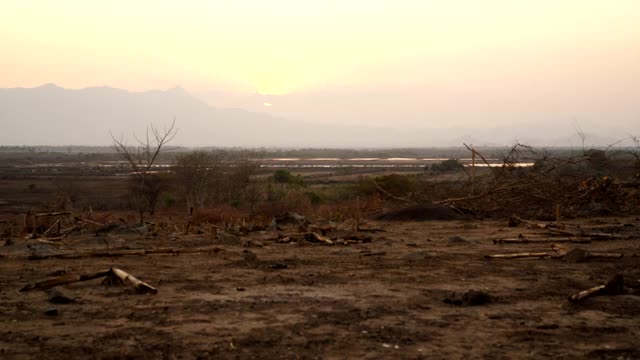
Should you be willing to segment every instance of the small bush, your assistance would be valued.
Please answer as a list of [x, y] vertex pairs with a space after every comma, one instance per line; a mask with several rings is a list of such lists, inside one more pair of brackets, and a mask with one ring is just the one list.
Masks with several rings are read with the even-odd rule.
[[321, 198], [317, 193], [310, 191], [306, 192], [305, 193], [305, 194], [308, 198], [311, 203], [311, 204], [316, 205], [320, 203], [321, 203]]
[[162, 201], [164, 205], [165, 208], [172, 208], [176, 205], [177, 201], [176, 198], [171, 195], [167, 194], [165, 194]]
[[280, 184], [286, 184], [290, 185], [303, 186], [305, 185], [302, 176], [298, 175], [293, 175], [287, 170], [280, 169], [274, 172], [273, 178], [274, 182]]
[[375, 180], [378, 185], [386, 191], [396, 196], [405, 196], [416, 191], [418, 185], [415, 177], [396, 174], [391, 174], [381, 177], [377, 177]]
[[370, 196], [378, 193], [378, 190], [375, 184], [374, 180], [368, 177], [360, 177], [355, 185], [353, 185], [353, 195], [358, 196]]
[[461, 170], [465, 167], [465, 166], [456, 159], [449, 159], [439, 163], [430, 165], [430, 170], [437, 173], [453, 172]]

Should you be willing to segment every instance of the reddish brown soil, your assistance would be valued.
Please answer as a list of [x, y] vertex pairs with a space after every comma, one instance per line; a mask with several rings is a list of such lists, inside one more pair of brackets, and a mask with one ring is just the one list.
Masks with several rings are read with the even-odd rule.
[[[623, 259], [570, 263], [555, 259], [486, 261], [485, 254], [525, 251], [548, 251], [548, 244], [494, 245], [491, 240], [534, 230], [507, 227], [504, 221], [480, 221], [369, 223], [387, 230], [373, 235], [373, 242], [346, 246], [281, 244], [268, 240], [269, 233], [254, 233], [245, 237], [220, 240], [208, 235], [147, 238], [143, 236], [110, 234], [98, 239], [87, 236], [64, 240], [66, 247], [81, 250], [105, 247], [189, 247], [221, 244], [222, 253], [169, 256], [157, 255], [67, 260], [26, 260], [21, 243], [0, 248], [0, 358], [68, 359], [73, 358], [252, 358], [393, 358], [498, 359], [545, 358], [640, 359], [640, 295], [598, 296], [573, 305], [566, 300], [570, 294], [605, 282], [615, 274], [623, 274], [631, 292], [640, 278], [640, 224], [637, 218], [613, 218], [574, 221], [586, 228], [597, 228], [634, 235], [632, 239], [595, 242], [581, 246], [590, 250], [624, 252]], [[158, 295], [137, 295], [125, 287], [104, 287], [99, 279], [58, 288], [77, 302], [61, 306], [48, 303], [44, 291], [18, 292], [26, 283], [47, 279], [49, 274], [60, 269], [77, 275], [105, 270], [115, 265], [158, 288]], [[495, 299], [489, 304], [474, 306], [455, 306], [444, 302], [452, 293], [483, 289]], [[43, 312], [52, 306], [58, 309], [58, 316], [48, 316]], [[447, 241], [454, 235], [464, 237], [469, 243]], [[247, 239], [266, 247], [242, 247]], [[256, 254], [259, 261], [248, 261], [247, 249]], [[273, 263], [287, 264], [287, 269], [271, 269]]]

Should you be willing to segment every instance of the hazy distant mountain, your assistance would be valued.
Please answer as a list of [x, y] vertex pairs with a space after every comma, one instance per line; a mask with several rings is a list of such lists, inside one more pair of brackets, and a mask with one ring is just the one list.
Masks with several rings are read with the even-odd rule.
[[[258, 147], [263, 146], [302, 147], [425, 147], [459, 145], [464, 142], [480, 145], [508, 145], [519, 139], [523, 144], [560, 146], [579, 145], [571, 128], [561, 131], [542, 127], [537, 124], [515, 128], [483, 129], [442, 128], [438, 129], [399, 129], [368, 127], [350, 127], [328, 126], [273, 117], [267, 114], [235, 109], [214, 108], [194, 97], [180, 87], [162, 91], [133, 92], [106, 87], [96, 87], [77, 90], [64, 89], [51, 84], [34, 88], [0, 89], [0, 145], [103, 145], [111, 143], [110, 131], [117, 136], [124, 135], [129, 138], [132, 133], [143, 134], [145, 127], [151, 123], [160, 126], [170, 123], [175, 116], [179, 133], [175, 145], [236, 146]], [[596, 137], [587, 136], [587, 145], [608, 145], [621, 137], [601, 134]]]

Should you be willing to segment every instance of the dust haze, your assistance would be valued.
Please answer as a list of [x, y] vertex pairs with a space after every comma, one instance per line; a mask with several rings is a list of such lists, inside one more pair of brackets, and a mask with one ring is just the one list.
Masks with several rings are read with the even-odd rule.
[[32, 1], [2, 0], [0, 10], [0, 359], [640, 359], [640, 18], [639, 0], [448, 0], [330, 0]]

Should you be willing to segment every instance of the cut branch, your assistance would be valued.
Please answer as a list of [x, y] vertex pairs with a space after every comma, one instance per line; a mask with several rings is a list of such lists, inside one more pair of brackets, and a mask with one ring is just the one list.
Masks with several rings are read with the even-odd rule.
[[121, 280], [122, 282], [133, 286], [136, 292], [143, 294], [157, 294], [158, 290], [150, 285], [142, 281], [120, 269], [116, 268], [111, 268], [110, 271], [111, 276], [115, 276]]
[[105, 277], [110, 275], [110, 270], [106, 271], [100, 272], [97, 273], [77, 276], [78, 275], [68, 275], [35, 283], [31, 283], [22, 288], [19, 292], [24, 292], [34, 290], [44, 290], [63, 285], [86, 281], [98, 278]]
[[58, 219], [54, 224], [49, 227], [42, 235], [45, 236], [56, 227], [60, 230], [60, 220]]
[[43, 281], [28, 284], [21, 289], [20, 292], [25, 292], [35, 290], [45, 290], [53, 288], [57, 286], [66, 285], [105, 277], [108, 279], [118, 279], [119, 282], [133, 286], [138, 293], [151, 294], [157, 294], [157, 289], [120, 269], [116, 268], [112, 268], [106, 271], [90, 274], [76, 276], [74, 275], [69, 275]]
[[542, 243], [574, 243], [583, 244], [591, 242], [591, 238], [571, 237], [563, 237], [555, 238], [552, 237], [548, 238], [516, 238], [494, 239], [493, 242], [495, 244], [519, 244]]
[[84, 219], [79, 217], [75, 217], [74, 220], [97, 226], [101, 226], [101, 227], [105, 225], [105, 224], [93, 221], [94, 220]]
[[535, 258], [537, 259], [551, 257], [551, 254], [550, 254], [546, 252], [540, 252], [530, 253], [526, 252], [528, 253], [517, 253], [505, 254], [485, 255], [486, 260], [487, 259], [508, 259], [529, 258]]
[[35, 217], [44, 217], [61, 216], [70, 215], [73, 213], [69, 212], [53, 212], [51, 213], [43, 213], [35, 214]]
[[378, 191], [379, 191], [386, 196], [392, 199], [407, 203], [414, 205], [418, 204], [418, 203], [412, 200], [396, 196], [392, 194], [383, 188], [374, 180], [372, 180]]
[[473, 148], [469, 146], [465, 143], [462, 144], [470, 151], [474, 154], [480, 157], [482, 160], [491, 171], [496, 179], [498, 178], [498, 175], [496, 171], [481, 153], [477, 151]]

